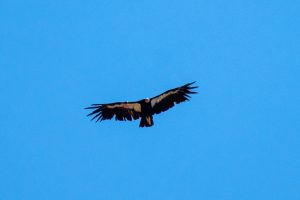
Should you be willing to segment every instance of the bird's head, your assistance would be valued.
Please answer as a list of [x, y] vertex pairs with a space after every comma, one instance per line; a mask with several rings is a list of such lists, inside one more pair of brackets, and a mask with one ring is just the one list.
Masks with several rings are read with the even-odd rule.
[[145, 98], [145, 102], [148, 103], [150, 102], [150, 98]]

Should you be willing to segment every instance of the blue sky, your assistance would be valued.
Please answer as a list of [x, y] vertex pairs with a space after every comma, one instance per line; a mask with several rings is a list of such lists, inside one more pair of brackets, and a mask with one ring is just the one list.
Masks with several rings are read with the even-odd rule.
[[[0, 89], [1, 93], [0, 134], [0, 200], [37, 199], [49, 200], [58, 199], [206, 199], [211, 200], [300, 199], [300, 105], [299, 83], [300, 71], [300, 2], [295, 0], [213, 1], [194, 0], [174, 1], [68, 0], [64, 1], [4, 0], [0, 2]], [[155, 126], [147, 129], [138, 128], [139, 121], [123, 122], [107, 121], [96, 124], [86, 117], [87, 111], [82, 108], [94, 103], [104, 103], [118, 101], [132, 101], [156, 95], [166, 90], [196, 80], [199, 94], [193, 96], [190, 102], [181, 104], [165, 113], [154, 117]]]

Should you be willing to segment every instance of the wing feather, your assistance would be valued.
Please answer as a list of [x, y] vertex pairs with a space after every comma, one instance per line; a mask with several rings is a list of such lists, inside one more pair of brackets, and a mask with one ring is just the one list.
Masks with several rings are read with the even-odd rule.
[[132, 119], [135, 120], [139, 118], [141, 114], [141, 105], [137, 102], [115, 102], [117, 103], [103, 104], [93, 104], [85, 109], [93, 109], [93, 111], [86, 116], [93, 116], [92, 120], [96, 119], [96, 122], [104, 120], [111, 120], [114, 116], [116, 120], [124, 121], [128, 120], [131, 121]]
[[167, 91], [157, 96], [150, 99], [153, 114], [158, 114], [167, 110], [171, 108], [176, 104], [178, 104], [182, 102], [187, 101], [191, 98], [189, 94], [194, 94], [198, 93], [190, 90], [194, 89], [199, 87], [195, 86], [191, 86], [191, 85], [196, 82], [192, 82], [179, 87], [175, 88]]

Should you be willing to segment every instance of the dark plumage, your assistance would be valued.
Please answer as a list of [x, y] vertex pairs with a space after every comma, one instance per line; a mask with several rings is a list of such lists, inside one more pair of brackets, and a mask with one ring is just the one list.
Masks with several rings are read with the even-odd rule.
[[167, 110], [175, 105], [188, 100], [190, 98], [189, 94], [193, 94], [198, 93], [190, 90], [197, 88], [196, 86], [191, 86], [194, 82], [175, 88], [167, 91], [159, 95], [149, 99], [143, 99], [139, 101], [133, 102], [118, 102], [106, 104], [93, 104], [85, 109], [93, 109], [93, 111], [86, 116], [93, 116], [92, 120], [96, 119], [96, 122], [104, 120], [110, 120], [115, 116], [116, 120], [124, 121], [129, 120], [129, 121], [134, 120], [141, 118], [139, 127], [149, 127], [153, 125], [153, 115], [158, 114]]

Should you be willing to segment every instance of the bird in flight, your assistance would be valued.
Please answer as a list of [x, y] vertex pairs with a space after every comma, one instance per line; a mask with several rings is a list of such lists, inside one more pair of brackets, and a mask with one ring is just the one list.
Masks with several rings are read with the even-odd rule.
[[191, 86], [196, 82], [191, 82], [179, 87], [172, 89], [168, 90], [161, 94], [152, 98], [143, 99], [139, 101], [133, 102], [119, 102], [103, 104], [94, 104], [84, 109], [92, 109], [93, 111], [86, 116], [93, 116], [92, 120], [96, 119], [96, 122], [104, 120], [111, 120], [115, 115], [115, 120], [125, 121], [127, 120], [131, 121], [132, 119], [135, 120], [141, 118], [140, 122], [139, 127], [150, 127], [154, 125], [153, 120], [153, 115], [166, 111], [171, 108], [176, 104], [186, 101], [188, 101], [190, 97], [189, 94], [196, 94], [197, 92], [190, 90], [197, 88], [197, 86]]

